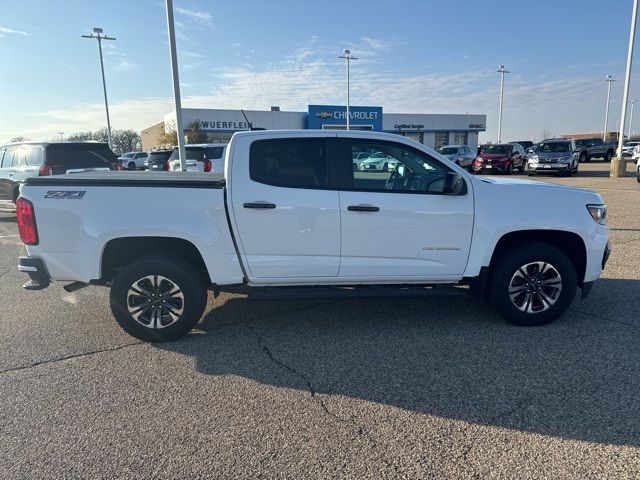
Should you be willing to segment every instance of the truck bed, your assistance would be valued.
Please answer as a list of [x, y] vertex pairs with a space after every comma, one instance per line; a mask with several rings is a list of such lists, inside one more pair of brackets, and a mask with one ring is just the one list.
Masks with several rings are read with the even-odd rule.
[[143, 187], [186, 188], [223, 188], [225, 184], [224, 176], [220, 174], [189, 172], [149, 172], [119, 171], [117, 172], [92, 172], [28, 178], [25, 182], [26, 185], [39, 186], [76, 186]]

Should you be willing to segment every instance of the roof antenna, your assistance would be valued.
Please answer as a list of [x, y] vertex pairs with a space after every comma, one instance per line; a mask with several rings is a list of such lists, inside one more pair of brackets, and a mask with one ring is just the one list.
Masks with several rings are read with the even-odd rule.
[[252, 122], [249, 121], [243, 109], [240, 110], [245, 119], [246, 123], [248, 124], [249, 128], [252, 131], [261, 130], [265, 130], [267, 129], [256, 127], [255, 129], [253, 126]]

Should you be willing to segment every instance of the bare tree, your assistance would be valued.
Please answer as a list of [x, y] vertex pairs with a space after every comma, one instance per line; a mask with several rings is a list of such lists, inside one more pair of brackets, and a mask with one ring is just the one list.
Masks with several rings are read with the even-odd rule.
[[23, 142], [31, 140], [32, 139], [22, 136], [16, 136], [18, 137], [14, 137], [9, 141], [12, 142]]
[[539, 134], [540, 140], [541, 141], [554, 137], [554, 133], [549, 128], [545, 128], [541, 130]]
[[[119, 155], [126, 152], [139, 150], [141, 146], [141, 140], [140, 136], [136, 131], [129, 129], [123, 130], [112, 130], [112, 146], [114, 153]], [[67, 140], [72, 141], [96, 141], [106, 143], [108, 142], [108, 132], [106, 128], [95, 131], [89, 131], [73, 133], [67, 137]]]

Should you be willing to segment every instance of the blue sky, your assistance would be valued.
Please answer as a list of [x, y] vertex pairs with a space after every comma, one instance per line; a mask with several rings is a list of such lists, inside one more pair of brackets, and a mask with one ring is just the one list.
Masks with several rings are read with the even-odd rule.
[[[602, 130], [606, 96], [605, 76], [610, 73], [618, 80], [613, 86], [609, 126], [614, 130], [619, 119], [632, 0], [563, 0], [530, 2], [493, 0], [478, 2], [455, 0], [366, 0], [309, 2], [285, 0], [206, 1], [174, 0], [184, 107], [265, 109], [277, 104], [284, 110], [305, 111], [308, 104], [339, 104], [344, 102], [344, 65], [337, 57], [345, 47], [361, 59], [352, 63], [352, 104], [381, 105], [386, 112], [415, 113], [487, 113], [487, 131], [480, 138], [487, 141], [497, 137], [499, 77], [495, 70], [502, 62], [512, 73], [506, 77], [503, 128], [503, 139], [536, 139], [544, 128], [556, 134]], [[173, 107], [164, 1], [156, 0], [71, 0], [59, 1], [37, 0], [1, 1], [0, 8], [0, 142], [21, 134], [33, 139], [52, 139], [57, 133], [101, 128], [105, 121], [96, 42], [80, 38], [97, 25], [118, 41], [105, 43], [105, 65], [113, 128], [144, 128], [160, 120]], [[631, 84], [631, 97], [640, 96], [639, 64]], [[636, 118], [640, 133], [640, 109]]]

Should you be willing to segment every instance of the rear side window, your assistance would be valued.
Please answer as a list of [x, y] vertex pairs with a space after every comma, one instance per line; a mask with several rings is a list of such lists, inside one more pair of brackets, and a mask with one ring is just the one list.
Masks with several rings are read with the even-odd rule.
[[330, 186], [328, 162], [326, 152], [326, 140], [315, 139], [287, 139], [259, 140], [252, 143], [250, 149], [250, 178], [257, 182], [276, 186], [300, 188], [326, 188]]
[[26, 164], [32, 166], [37, 166], [42, 165], [43, 161], [43, 151], [42, 147], [39, 146], [35, 147], [28, 147], [26, 150]]
[[47, 145], [47, 156], [46, 163], [51, 166], [60, 166], [76, 168], [107, 167], [118, 160], [115, 155], [106, 144], [68, 144], [60, 143]]

